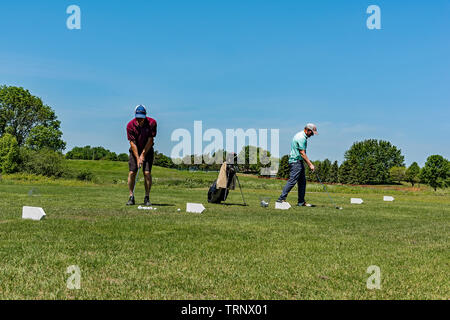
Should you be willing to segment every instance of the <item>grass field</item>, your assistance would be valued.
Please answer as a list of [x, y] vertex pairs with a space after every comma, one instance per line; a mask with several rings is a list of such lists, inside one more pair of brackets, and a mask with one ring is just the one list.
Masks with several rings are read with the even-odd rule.
[[[103, 161], [69, 161], [74, 169], [91, 168], [96, 176], [95, 182], [44, 179], [25, 175], [3, 176], [0, 185], [0, 299], [449, 299], [450, 295], [448, 275], [450, 258], [449, 234], [450, 220], [450, 199], [448, 191], [434, 192], [424, 187], [414, 191], [403, 188], [328, 186], [332, 195], [343, 210], [335, 210], [319, 184], [308, 184], [307, 200], [318, 205], [314, 208], [293, 208], [288, 211], [273, 210], [274, 203], [285, 181], [240, 177], [249, 207], [238, 206], [242, 199], [238, 190], [232, 191], [226, 205], [213, 205], [206, 202], [207, 189], [217, 174], [183, 172], [155, 167], [151, 199], [157, 211], [146, 212], [124, 205], [127, 200], [127, 164]], [[21, 220], [21, 210], [23, 205], [43, 207], [48, 217], [40, 222]], [[367, 269], [371, 264], [381, 268], [381, 290], [366, 289]], [[78, 265], [81, 271], [81, 290], [68, 290], [65, 284], [70, 275], [65, 270], [72, 265]], [[202, 215], [185, 213], [186, 202], [202, 202], [207, 209]], [[259, 207], [260, 197], [271, 197], [270, 209]], [[144, 199], [142, 179], [137, 188], [138, 204]], [[364, 205], [350, 205], [350, 197], [363, 197]], [[383, 195], [393, 195], [396, 200], [392, 203], [382, 201]], [[296, 189], [287, 200], [295, 205]]]

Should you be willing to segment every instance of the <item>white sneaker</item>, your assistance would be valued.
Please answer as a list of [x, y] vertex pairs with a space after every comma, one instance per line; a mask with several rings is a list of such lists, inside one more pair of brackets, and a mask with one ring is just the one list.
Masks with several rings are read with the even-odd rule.
[[309, 203], [305, 202], [301, 204], [300, 203], [296, 206], [303, 207], [314, 207], [316, 206]]

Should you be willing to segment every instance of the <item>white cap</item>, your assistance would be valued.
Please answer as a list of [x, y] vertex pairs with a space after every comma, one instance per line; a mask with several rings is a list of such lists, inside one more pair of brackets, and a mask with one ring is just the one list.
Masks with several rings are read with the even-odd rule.
[[316, 125], [312, 123], [308, 123], [305, 127], [305, 128], [310, 130], [313, 131], [314, 135], [318, 135], [317, 129]]

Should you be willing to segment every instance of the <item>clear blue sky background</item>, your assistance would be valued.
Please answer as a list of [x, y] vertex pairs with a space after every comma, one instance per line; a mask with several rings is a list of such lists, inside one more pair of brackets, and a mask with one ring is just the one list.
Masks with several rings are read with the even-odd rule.
[[[280, 128], [281, 154], [288, 154], [291, 137], [308, 122], [316, 122], [321, 135], [311, 139], [308, 152], [312, 159], [342, 160], [344, 152], [356, 141], [368, 138], [385, 139], [402, 149], [407, 165], [416, 160], [421, 166], [430, 154], [442, 154], [449, 159], [450, 71], [450, 0], [418, 1], [276, 1], [250, 0], [230, 1], [94, 1], [90, 0], [26, 1], [1, 1], [0, 8], [0, 84], [23, 86], [41, 98], [57, 112], [68, 146], [100, 145], [117, 152], [128, 152], [124, 126], [131, 119], [134, 106], [140, 103], [149, 106], [150, 114], [160, 123], [156, 149], [169, 154], [175, 143], [170, 141], [171, 132], [178, 127], [192, 130], [194, 120], [203, 120], [204, 128], [273, 128]], [[80, 5], [82, 12], [82, 29], [74, 32], [66, 28], [66, 7], [71, 4]], [[366, 9], [371, 3], [381, 6], [382, 30], [367, 30], [366, 25]]]

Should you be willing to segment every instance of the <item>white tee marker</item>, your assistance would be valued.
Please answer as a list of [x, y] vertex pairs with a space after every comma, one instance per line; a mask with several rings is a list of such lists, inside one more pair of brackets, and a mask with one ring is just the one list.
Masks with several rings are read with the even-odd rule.
[[364, 201], [362, 199], [358, 198], [351, 198], [351, 204], [362, 204]]
[[394, 201], [394, 197], [390, 196], [384, 196], [383, 199], [385, 201], [390, 201], [390, 202]]
[[203, 213], [203, 212], [206, 208], [202, 205], [204, 204], [191, 203], [187, 203], [186, 208], [186, 212], [191, 213]]
[[275, 209], [282, 210], [287, 210], [291, 208], [291, 205], [287, 202], [275, 202]]
[[22, 212], [22, 219], [30, 219], [35, 221], [39, 221], [43, 219], [46, 215], [43, 209], [39, 207], [32, 207], [24, 206]]

